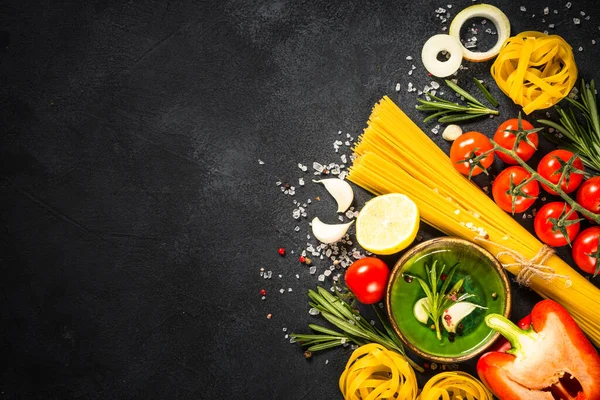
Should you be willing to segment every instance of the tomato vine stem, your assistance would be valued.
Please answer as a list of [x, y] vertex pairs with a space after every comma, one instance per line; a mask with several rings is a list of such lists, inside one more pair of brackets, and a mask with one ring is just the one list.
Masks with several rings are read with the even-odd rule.
[[494, 140], [490, 140], [493, 146], [493, 150], [511, 156], [520, 165], [529, 172], [534, 179], [550, 188], [554, 191], [574, 210], [589, 218], [598, 224], [600, 224], [600, 214], [595, 214], [587, 210], [581, 206], [567, 194], [563, 191], [560, 185], [561, 180], [559, 180], [559, 184], [554, 184], [539, 174], [517, 155], [516, 151], [504, 148], [497, 144]]

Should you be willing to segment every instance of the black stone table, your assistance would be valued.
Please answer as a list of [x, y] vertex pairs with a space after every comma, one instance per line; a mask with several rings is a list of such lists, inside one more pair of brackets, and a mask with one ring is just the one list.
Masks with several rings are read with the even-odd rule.
[[[375, 102], [387, 93], [417, 122], [424, 118], [414, 107], [418, 93], [406, 91], [409, 83], [420, 89], [431, 81], [419, 59], [424, 40], [448, 27], [452, 17], [472, 1], [241, 1], [147, 0], [42, 1], [10, 0], [0, 5], [0, 145], [2, 166], [0, 180], [0, 399], [339, 399], [338, 379], [349, 355], [349, 349], [334, 350], [305, 359], [299, 344], [289, 344], [288, 333], [308, 331], [308, 323], [321, 320], [308, 314], [307, 289], [316, 287], [326, 264], [316, 258], [314, 276], [296, 258], [307, 247], [308, 221], [318, 214], [327, 222], [336, 222], [334, 203], [321, 186], [313, 184], [313, 163], [341, 163], [340, 155], [350, 156], [349, 137], [356, 141]], [[513, 32], [536, 30], [560, 34], [573, 46], [581, 78], [598, 78], [600, 9], [594, 0], [538, 2], [492, 1], [509, 16]], [[493, 85], [493, 93], [501, 99], [501, 117], [463, 125], [491, 136], [501, 119], [516, 117], [517, 108]], [[539, 298], [532, 291], [514, 286], [514, 319], [526, 314]], [[488, 63], [466, 63], [458, 77], [490, 79]], [[450, 146], [432, 131], [436, 123], [420, 124], [446, 152]], [[293, 210], [310, 198], [306, 218], [294, 219]], [[356, 187], [356, 211], [372, 196]], [[434, 229], [422, 226], [421, 241], [440, 235]], [[286, 182], [294, 187], [295, 195], [281, 191]], [[272, 273], [271, 280], [261, 277], [261, 268]], [[276, 254], [279, 247], [287, 249], [285, 258]], [[480, 32], [481, 44], [493, 40]], [[568, 249], [559, 252], [572, 264]], [[461, 367], [473, 374], [473, 362]], [[531, 229], [531, 218], [520, 221]], [[385, 258], [391, 265], [399, 256]]]

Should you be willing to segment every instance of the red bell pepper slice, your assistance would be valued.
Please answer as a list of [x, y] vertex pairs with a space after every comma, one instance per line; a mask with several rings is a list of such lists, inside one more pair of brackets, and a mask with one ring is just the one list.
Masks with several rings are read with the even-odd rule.
[[522, 330], [500, 314], [488, 314], [485, 319], [487, 325], [501, 333], [510, 343], [512, 348], [506, 352], [488, 352], [478, 360], [477, 371], [480, 378], [500, 400], [552, 400], [558, 398], [566, 400], [600, 400], [600, 357], [598, 353], [566, 310], [553, 300], [543, 300], [535, 305], [531, 313], [531, 328]]

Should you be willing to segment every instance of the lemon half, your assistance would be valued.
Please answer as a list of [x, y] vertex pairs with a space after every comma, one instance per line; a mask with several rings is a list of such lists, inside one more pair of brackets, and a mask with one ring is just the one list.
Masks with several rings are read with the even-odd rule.
[[419, 226], [419, 212], [415, 203], [405, 195], [397, 193], [393, 193], [375, 197], [367, 202], [359, 214], [356, 221], [356, 238], [359, 244], [366, 250], [375, 254], [384, 255], [393, 254], [406, 248], [413, 242], [417, 234]]

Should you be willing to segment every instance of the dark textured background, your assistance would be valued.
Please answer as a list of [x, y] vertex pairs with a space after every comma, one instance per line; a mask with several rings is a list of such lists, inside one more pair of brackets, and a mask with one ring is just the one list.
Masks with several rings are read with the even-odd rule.
[[[332, 147], [339, 130], [356, 138], [364, 126], [372, 106], [384, 93], [393, 97], [416, 121], [423, 118], [414, 108], [416, 94], [405, 91], [409, 81], [421, 88], [430, 81], [418, 57], [425, 39], [443, 30], [434, 10], [447, 2], [365, 1], [129, 1], [9, 1], [0, 5], [0, 50], [1, 152], [0, 399], [39, 398], [339, 399], [337, 382], [349, 353], [339, 349], [305, 360], [299, 346], [290, 344], [284, 331], [304, 332], [315, 318], [308, 315], [306, 291], [318, 282], [296, 258], [307, 243], [308, 219], [292, 220], [293, 200], [314, 199], [307, 213], [333, 223], [333, 201], [321, 187], [310, 183], [313, 162], [340, 162]], [[517, 2], [493, 1], [508, 14], [514, 32], [547, 29], [548, 22], [574, 46], [581, 78], [598, 78], [597, 67], [600, 17], [596, 1], [575, 1], [569, 10], [563, 1]], [[526, 289], [516, 290], [514, 318], [524, 315], [538, 298]], [[468, 64], [458, 77], [489, 79], [489, 63]], [[517, 108], [493, 89], [501, 103], [502, 118], [514, 117]], [[466, 125], [492, 135], [499, 119]], [[295, 183], [296, 196], [283, 195], [276, 181]], [[371, 196], [356, 188], [357, 210]], [[452, 1], [452, 16], [472, 1]], [[271, 281], [260, 278], [260, 267], [274, 271]], [[437, 234], [425, 226], [421, 233], [424, 240]], [[289, 250], [286, 258], [276, 255], [279, 245]], [[549, 6], [551, 13], [542, 23], [542, 7]], [[259, 289], [268, 290], [266, 301], [260, 300]], [[306, 174], [297, 167], [298, 162], [310, 166]], [[588, 22], [578, 13], [583, 10], [592, 17]], [[307, 179], [304, 188], [297, 184], [299, 176]], [[421, 124], [428, 132], [436, 124]], [[446, 151], [450, 146], [435, 138]], [[317, 261], [320, 272], [327, 266]]]

